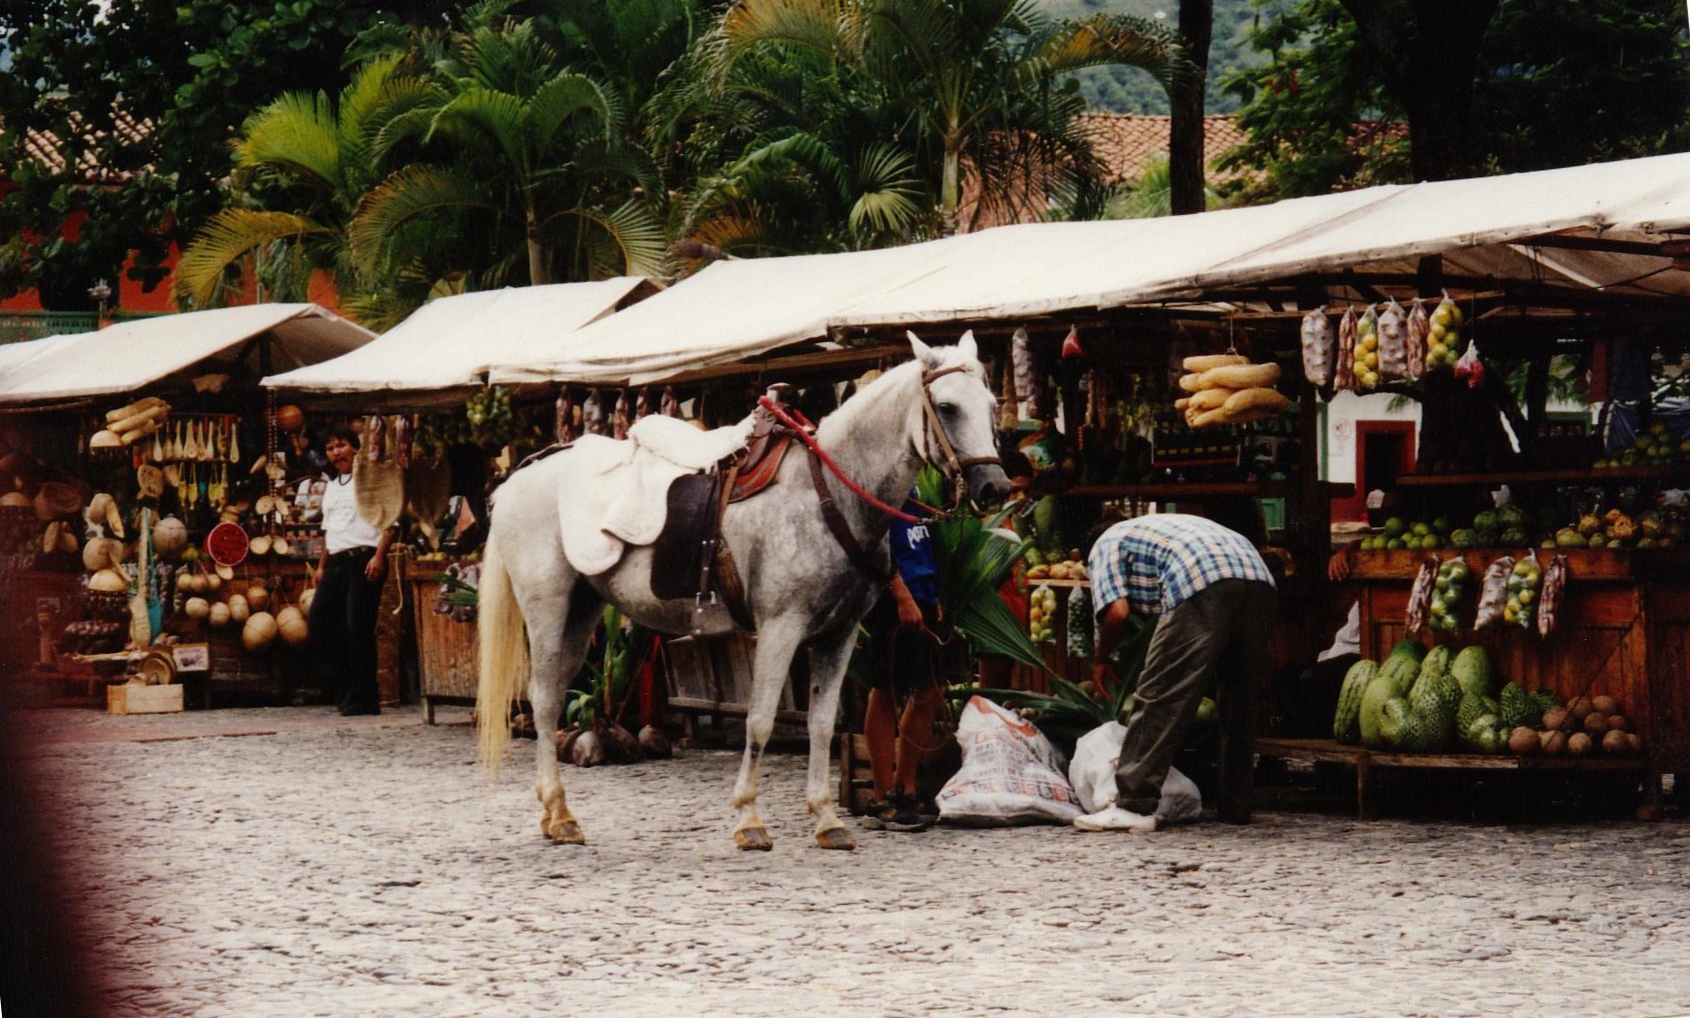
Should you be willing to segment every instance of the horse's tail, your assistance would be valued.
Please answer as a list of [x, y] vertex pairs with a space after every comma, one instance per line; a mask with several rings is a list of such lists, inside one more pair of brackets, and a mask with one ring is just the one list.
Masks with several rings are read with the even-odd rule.
[[478, 686], [476, 704], [479, 754], [482, 764], [496, 774], [501, 767], [510, 742], [510, 707], [528, 670], [524, 621], [506, 568], [494, 538], [490, 535], [486, 543], [481, 569], [478, 593]]

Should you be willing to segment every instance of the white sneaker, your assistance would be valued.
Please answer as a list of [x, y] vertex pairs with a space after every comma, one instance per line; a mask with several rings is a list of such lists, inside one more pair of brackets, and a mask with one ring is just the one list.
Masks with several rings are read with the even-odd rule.
[[1077, 817], [1072, 822], [1074, 827], [1081, 830], [1094, 832], [1109, 831], [1126, 831], [1132, 833], [1145, 833], [1154, 832], [1158, 826], [1156, 816], [1144, 816], [1112, 804], [1099, 811]]

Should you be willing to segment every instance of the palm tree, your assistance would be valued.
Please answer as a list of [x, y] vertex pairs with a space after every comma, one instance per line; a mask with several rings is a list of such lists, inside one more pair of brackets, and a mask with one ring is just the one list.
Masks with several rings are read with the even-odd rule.
[[364, 63], [334, 101], [325, 94], [287, 93], [249, 118], [234, 148], [233, 186], [246, 203], [215, 214], [184, 251], [176, 272], [175, 295], [186, 306], [210, 306], [215, 302], [230, 270], [257, 252], [283, 258], [301, 257], [313, 267], [332, 269], [343, 294], [354, 294], [361, 288], [347, 251], [347, 232], [358, 198], [378, 179], [367, 140], [371, 124], [381, 110], [398, 62], [388, 57]]
[[498, 17], [502, 4], [483, 5], [424, 80], [414, 80], [374, 139], [377, 158], [412, 160], [381, 181], [360, 201], [350, 230], [358, 265], [371, 268], [393, 258], [392, 241], [424, 226], [486, 260], [482, 284], [549, 282], [658, 271], [663, 251], [662, 228], [642, 196], [657, 180], [650, 159], [628, 142], [621, 98], [600, 78], [565, 67], [531, 20], [509, 21]]
[[1072, 118], [1084, 108], [1069, 83], [1071, 73], [1090, 66], [1118, 64], [1143, 68], [1170, 89], [1192, 72], [1174, 35], [1151, 21], [1103, 14], [1081, 21], [1050, 22], [1027, 0], [734, 0], [705, 48], [717, 82], [731, 88], [736, 70], [748, 56], [806, 51], [824, 56], [830, 73], [879, 98], [889, 133], [881, 138], [909, 152], [937, 194], [938, 230], [946, 234], [956, 231], [965, 163], [977, 180], [982, 210], [1009, 205], [1031, 187], [1050, 195], [1086, 186], [1100, 174]]

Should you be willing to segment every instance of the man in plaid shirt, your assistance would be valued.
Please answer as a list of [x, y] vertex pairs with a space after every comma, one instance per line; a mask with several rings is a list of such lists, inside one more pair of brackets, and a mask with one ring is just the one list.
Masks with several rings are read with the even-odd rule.
[[1108, 663], [1134, 612], [1157, 619], [1135, 694], [1139, 706], [1129, 721], [1116, 773], [1117, 797], [1112, 805], [1074, 821], [1083, 830], [1154, 831], [1161, 786], [1211, 684], [1216, 685], [1220, 724], [1220, 819], [1238, 823], [1249, 822], [1254, 723], [1259, 680], [1266, 667], [1276, 591], [1270, 571], [1255, 547], [1243, 536], [1203, 517], [1162, 513], [1124, 521], [1103, 532], [1091, 549], [1088, 564], [1098, 625], [1094, 679], [1105, 689], [1114, 682]]

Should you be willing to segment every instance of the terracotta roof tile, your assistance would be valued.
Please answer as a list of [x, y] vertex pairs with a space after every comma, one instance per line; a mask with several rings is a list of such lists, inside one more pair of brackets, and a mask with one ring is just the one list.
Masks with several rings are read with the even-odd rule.
[[[1091, 139], [1097, 156], [1107, 168], [1107, 180], [1111, 183], [1130, 182], [1138, 178], [1149, 163], [1168, 154], [1170, 118], [1164, 115], [1098, 113], [1083, 114], [1080, 119]], [[1247, 139], [1233, 115], [1205, 115], [1204, 120], [1204, 148], [1206, 172], [1212, 182], [1235, 179], [1239, 174], [1235, 171], [1222, 174], [1214, 169], [1215, 160]]]
[[[125, 170], [113, 170], [101, 168], [96, 150], [97, 144], [109, 136], [105, 130], [95, 130], [83, 136], [84, 145], [76, 157], [75, 171], [86, 183], [95, 184], [119, 183], [131, 179], [135, 174]], [[63, 174], [69, 171], [61, 140], [51, 132], [28, 128], [25, 132], [23, 150], [28, 158], [40, 164], [53, 174]], [[135, 144], [145, 139], [153, 129], [153, 121], [146, 119], [138, 120], [123, 110], [115, 109], [114, 116], [116, 137], [125, 144]]]

